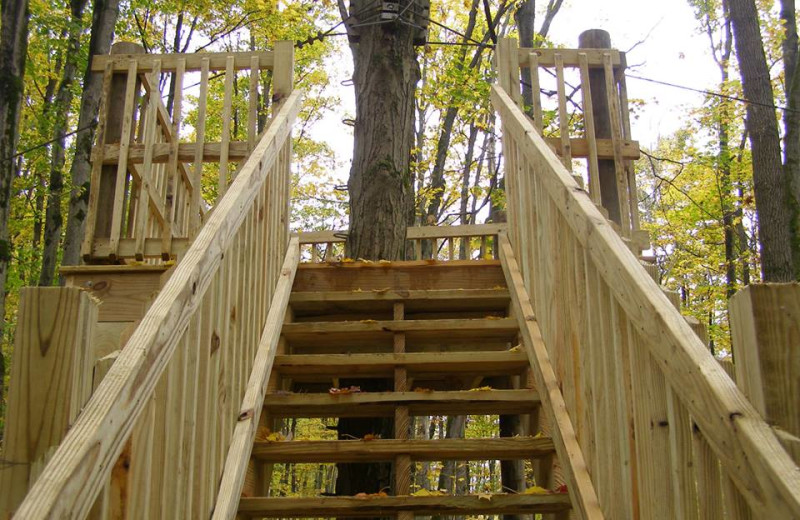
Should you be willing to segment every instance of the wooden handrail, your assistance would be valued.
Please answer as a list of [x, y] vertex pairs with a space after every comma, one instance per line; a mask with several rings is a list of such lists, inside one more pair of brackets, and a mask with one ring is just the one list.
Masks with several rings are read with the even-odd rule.
[[[619, 368], [631, 386], [613, 380], [593, 388], [618, 407], [619, 417], [631, 417], [619, 423], [620, 430], [608, 432], [607, 442], [621, 442], [623, 452], [630, 455], [639, 483], [631, 497], [616, 498], [624, 509], [614, 510], [615, 504], [603, 504], [619, 518], [636, 506], [626, 502], [658, 492], [656, 486], [669, 487], [668, 466], [660, 468], [652, 456], [670, 458], [675, 453], [658, 453], [655, 444], [647, 445], [649, 437], [661, 435], [661, 427], [669, 428], [670, 407], [685, 407], [699, 429], [701, 443], [707, 442], [728, 477], [753, 511], [765, 518], [800, 518], [800, 472], [781, 446], [772, 431], [685, 322], [598, 209], [543, 140], [530, 121], [501, 86], [492, 87], [492, 103], [502, 119], [509, 195], [509, 235], [521, 264], [549, 350], [559, 348], [566, 326], [576, 327], [572, 349], [576, 348], [574, 363], [585, 362], [593, 355], [582, 334], [599, 334], [597, 345], [610, 342], [622, 359], [606, 356], [596, 362], [623, 363], [622, 367], [604, 369], [608, 372]], [[556, 314], [569, 294], [578, 294], [575, 304], [588, 314], [576, 326], [565, 316]], [[585, 266], [587, 273], [597, 273], [599, 277], [574, 280], [587, 286], [570, 289], [558, 274], [575, 278], [568, 265]], [[629, 428], [636, 430], [635, 449], [621, 440]], [[589, 466], [596, 484], [608, 468]], [[665, 482], [648, 481], [647, 472], [657, 473]], [[590, 377], [587, 384], [604, 380], [577, 373], [574, 378]], [[672, 504], [659, 504], [665, 508], [658, 515], [669, 515]], [[664, 403], [664, 410], [654, 409], [648, 402]], [[568, 410], [575, 420], [575, 408]], [[596, 298], [593, 303], [586, 303], [587, 298]], [[630, 468], [618, 470], [630, 474]], [[628, 464], [622, 459], [614, 464]]]
[[[138, 418], [152, 397], [157, 384], [201, 305], [212, 305], [204, 300], [212, 281], [224, 294], [228, 280], [235, 280], [233, 276], [218, 277], [220, 266], [243, 223], [261, 222], [261, 215], [252, 212], [256, 199], [268, 196], [262, 190], [277, 164], [288, 143], [292, 125], [301, 107], [302, 94], [296, 90], [285, 101], [247, 161], [165, 286], [122, 351], [119, 357], [45, 468], [17, 512], [19, 519], [83, 517], [88, 513], [131, 433]], [[274, 192], [279, 195], [272, 205], [278, 213], [267, 223], [274, 227], [272, 237], [268, 251], [285, 251], [288, 234], [279, 226], [286, 226], [285, 214], [280, 207], [288, 202], [275, 185]], [[286, 170], [278, 175], [282, 182], [288, 182], [288, 165], [283, 165]], [[219, 347], [220, 338], [211, 338], [212, 348]]]

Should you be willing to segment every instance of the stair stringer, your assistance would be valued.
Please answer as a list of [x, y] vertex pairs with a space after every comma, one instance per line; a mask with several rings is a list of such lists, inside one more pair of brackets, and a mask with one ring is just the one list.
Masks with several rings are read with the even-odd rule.
[[562, 464], [574, 511], [580, 519], [603, 519], [604, 515], [573, 425], [567, 411], [565, 402], [553, 369], [546, 346], [510, 242], [505, 234], [499, 235], [501, 264], [505, 275], [513, 308], [518, 322], [523, 345], [528, 356], [544, 410], [552, 427], [551, 434], [558, 457]]

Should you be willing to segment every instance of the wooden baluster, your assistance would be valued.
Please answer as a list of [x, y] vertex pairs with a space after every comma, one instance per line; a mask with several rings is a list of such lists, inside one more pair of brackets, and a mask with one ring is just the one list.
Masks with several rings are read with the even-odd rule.
[[563, 56], [559, 53], [554, 54], [556, 69], [558, 104], [559, 120], [560, 142], [561, 149], [560, 152], [562, 163], [568, 171], [572, 172], [572, 162], [571, 147], [569, 133], [569, 123], [566, 102]]
[[619, 104], [610, 53], [606, 52], [603, 57], [608, 104], [611, 120], [611, 134], [617, 183], [617, 188], [620, 206], [620, 223], [623, 236], [630, 236], [630, 224], [629, 201], [627, 185], [627, 177], [624, 168], [622, 157], [621, 129]]
[[[124, 189], [128, 173], [127, 169], [128, 163], [128, 152], [132, 136], [134, 121], [135, 103], [139, 84], [137, 80], [137, 63], [136, 59], [130, 59], [128, 65], [127, 78], [122, 123], [122, 133], [120, 141], [119, 160], [117, 167], [113, 203], [111, 209], [112, 215], [109, 239], [109, 257], [115, 260], [118, 255], [119, 243], [121, 237], [123, 210]], [[146, 205], [140, 203], [140, 207], [146, 207]]]
[[[183, 91], [183, 80], [186, 64], [185, 58], [179, 58], [177, 62], [174, 79], [172, 125], [172, 133], [173, 137], [170, 143], [169, 165], [166, 170], [167, 180], [167, 193], [164, 206], [164, 213], [165, 225], [162, 234], [161, 252], [163, 260], [170, 260], [173, 236], [176, 231], [176, 219], [177, 198], [185, 196], [185, 190], [178, 189], [182, 180], [179, 174], [178, 165], [179, 165], [178, 156]], [[153, 75], [157, 85], [158, 75]]]
[[589, 184], [589, 193], [592, 200], [596, 205], [601, 205], [601, 196], [599, 174], [598, 157], [591, 89], [589, 78], [588, 61], [587, 54], [582, 52], [578, 54], [581, 81], [585, 134], [588, 143], [589, 153], [588, 162]]
[[[160, 60], [154, 60], [152, 77], [155, 78], [151, 85], [151, 89], [147, 109], [144, 133], [144, 160], [140, 175], [139, 186], [138, 205], [133, 236], [135, 240], [135, 257], [139, 261], [144, 260], [144, 250], [148, 219], [150, 213], [149, 208], [153, 177], [153, 151], [154, 147], [157, 117], [157, 108], [160, 95], [158, 91], [158, 78], [160, 74]], [[162, 221], [162, 233], [169, 231]], [[162, 220], [165, 215], [161, 214]]]
[[[616, 72], [616, 80], [619, 88], [620, 110], [622, 122], [623, 139], [629, 141], [632, 139], [625, 72], [627, 66], [626, 63], [625, 53], [620, 52], [620, 65]], [[632, 160], [626, 159], [624, 165], [628, 182], [630, 214], [632, 230], [640, 230], [640, 223], [638, 205], [637, 186], [634, 167]]]
[[535, 52], [531, 52], [529, 56], [529, 72], [532, 94], [534, 127], [541, 135], [543, 128], [543, 115], [542, 111], [541, 98], [539, 74], [539, 55]]
[[258, 101], [258, 87], [260, 72], [259, 56], [251, 56], [250, 71], [249, 98], [248, 121], [248, 150], [251, 151], [255, 148], [257, 133]]
[[218, 203], [227, 191], [228, 187], [228, 179], [229, 167], [228, 160], [229, 156], [230, 132], [232, 105], [232, 99], [234, 75], [234, 56], [228, 56], [226, 63], [222, 124], [221, 147], [219, 168]]
[[191, 191], [190, 218], [189, 227], [189, 237], [192, 238], [197, 234], [201, 224], [200, 220], [203, 160], [204, 151], [206, 108], [206, 102], [208, 94], [209, 68], [210, 62], [209, 58], [203, 58], [201, 65], [201, 75], [198, 102], [198, 112], [196, 128], [194, 168]]

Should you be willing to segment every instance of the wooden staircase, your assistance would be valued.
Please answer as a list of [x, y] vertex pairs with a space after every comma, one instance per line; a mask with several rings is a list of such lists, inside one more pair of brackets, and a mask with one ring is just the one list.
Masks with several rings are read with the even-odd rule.
[[[528, 357], [519, 344], [519, 327], [499, 260], [464, 261], [364, 262], [301, 264], [298, 268], [262, 414], [262, 427], [276, 427], [277, 421], [289, 417], [393, 417], [394, 439], [316, 441], [294, 440], [280, 441], [256, 440], [252, 450], [250, 469], [237, 513], [243, 517], [373, 517], [448, 514], [464, 515], [562, 513], [572, 508], [567, 493], [525, 494], [522, 490], [500, 494], [421, 496], [412, 494], [412, 467], [417, 461], [536, 460], [537, 485], [551, 489], [556, 486], [552, 472], [555, 449], [552, 439], [538, 432], [539, 395], [532, 382]], [[272, 463], [359, 463], [392, 462], [393, 488], [377, 495], [288, 497], [268, 496]], [[430, 415], [478, 415], [521, 415], [522, 430], [518, 436], [474, 439], [412, 439], [411, 417]], [[333, 389], [349, 388], [353, 381], [381, 382], [393, 391], [337, 391]]]

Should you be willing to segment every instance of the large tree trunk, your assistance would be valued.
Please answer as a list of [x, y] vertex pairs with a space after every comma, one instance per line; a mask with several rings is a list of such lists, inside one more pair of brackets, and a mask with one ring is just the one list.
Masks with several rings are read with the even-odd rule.
[[73, 98], [72, 86], [77, 70], [77, 62], [80, 49], [80, 36], [83, 29], [82, 20], [87, 0], [73, 0], [70, 2], [71, 18], [68, 33], [68, 43], [64, 60], [64, 69], [55, 99], [53, 136], [55, 140], [51, 149], [51, 163], [44, 231], [44, 246], [41, 271], [39, 281], [39, 286], [49, 286], [53, 284], [63, 223], [62, 212], [62, 198], [64, 182], [63, 170], [65, 162], [66, 134], [69, 115]]
[[[27, 46], [28, 22], [29, 17], [28, 0], [2, 0], [0, 43], [0, 310], [2, 314], [0, 322], [0, 341], [4, 337], [6, 289], [5, 288], [12, 250], [8, 229], [8, 221], [10, 214], [11, 190], [17, 167], [17, 162], [13, 157], [16, 153], [19, 134], [19, 119], [22, 102], [24, 69]], [[3, 380], [5, 372], [5, 361], [0, 351], [0, 403], [3, 398]]]
[[[62, 261], [62, 265], [77, 265], [80, 260], [80, 250], [85, 228], [85, 219], [88, 205], [89, 183], [91, 167], [90, 162], [91, 150], [95, 135], [94, 126], [77, 134], [75, 146], [75, 153], [70, 171], [72, 186], [70, 196]], [[91, 72], [91, 56], [108, 54], [114, 34], [114, 29], [119, 12], [119, 0], [95, 0], [89, 50], [90, 59], [84, 77], [78, 128], [85, 128], [97, 121], [102, 87], [102, 76]]]
[[[414, 45], [414, 29], [408, 25], [392, 22], [359, 27], [360, 42], [352, 46], [354, 65], [354, 80], [356, 111], [353, 160], [348, 183], [350, 215], [349, 235], [346, 245], [347, 256], [353, 258], [398, 260], [404, 257], [407, 219], [413, 203], [410, 159], [414, 136], [414, 102], [416, 86], [420, 76]], [[353, 0], [350, 7], [352, 12], [359, 11], [368, 3], [364, 0]], [[405, 0], [400, 3], [403, 10], [411, 0]]]
[[730, 8], [736, 51], [741, 72], [744, 97], [754, 102], [747, 104], [746, 128], [749, 133], [752, 153], [754, 185], [759, 228], [763, 280], [771, 282], [786, 282], [794, 280], [794, 269], [792, 258], [788, 191], [781, 160], [780, 138], [774, 108], [774, 101], [769, 72], [760, 31], [757, 9], [753, 0], [730, 0]]

